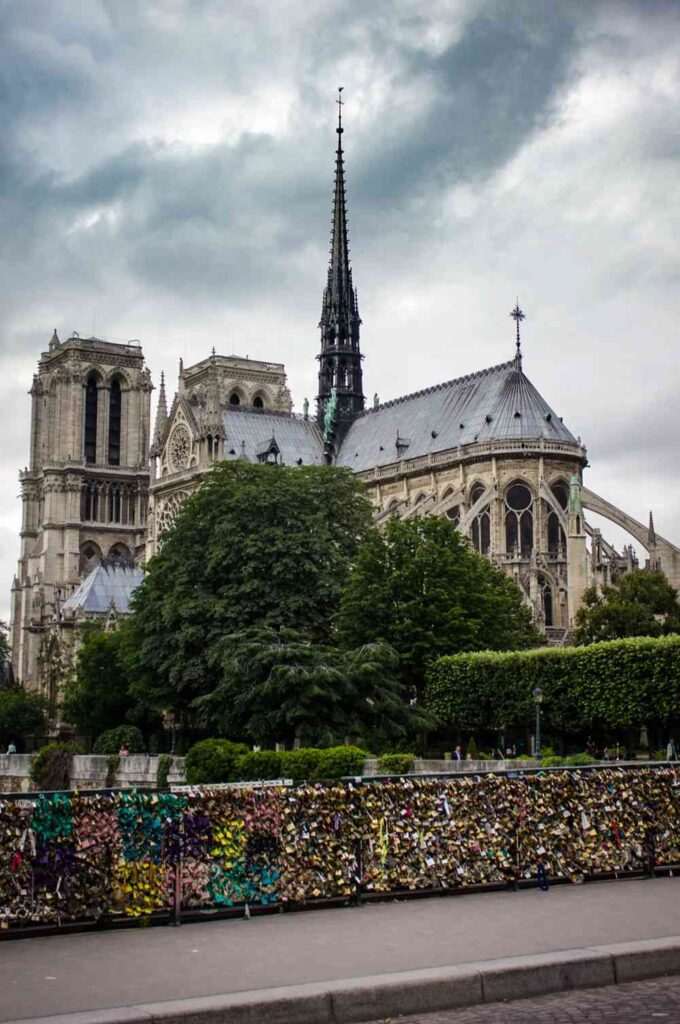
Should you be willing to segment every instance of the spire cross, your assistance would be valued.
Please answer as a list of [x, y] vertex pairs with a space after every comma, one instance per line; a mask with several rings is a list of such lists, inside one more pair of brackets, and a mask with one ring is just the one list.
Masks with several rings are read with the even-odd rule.
[[509, 313], [510, 317], [514, 319], [516, 324], [516, 342], [517, 354], [520, 355], [520, 323], [526, 318], [525, 315], [520, 308], [517, 299], [515, 308]]
[[339, 135], [343, 132], [342, 126], [342, 106], [344, 105], [344, 101], [342, 99], [342, 92], [344, 87], [340, 86], [342, 87], [338, 87], [338, 99], [335, 101], [338, 105], [338, 127], [337, 131]]

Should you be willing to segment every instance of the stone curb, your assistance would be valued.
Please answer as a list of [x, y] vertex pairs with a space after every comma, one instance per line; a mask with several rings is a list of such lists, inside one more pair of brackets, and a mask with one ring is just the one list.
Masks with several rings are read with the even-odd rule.
[[669, 974], [680, 974], [680, 936], [506, 958], [373, 976], [171, 1001], [15, 1020], [5, 1024], [263, 1024], [356, 1024], [381, 1018], [441, 1011], [465, 1006], [525, 998], [561, 991], [596, 987], [642, 980]]

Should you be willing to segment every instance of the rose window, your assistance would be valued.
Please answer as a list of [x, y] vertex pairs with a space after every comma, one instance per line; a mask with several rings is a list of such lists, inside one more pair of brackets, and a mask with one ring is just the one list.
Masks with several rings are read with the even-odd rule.
[[191, 453], [191, 436], [186, 426], [180, 425], [172, 433], [169, 443], [169, 460], [170, 466], [173, 471], [180, 471], [188, 466]]

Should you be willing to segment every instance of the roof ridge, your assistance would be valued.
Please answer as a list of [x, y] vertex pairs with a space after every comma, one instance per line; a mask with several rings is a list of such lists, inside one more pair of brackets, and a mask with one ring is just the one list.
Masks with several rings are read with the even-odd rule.
[[230, 405], [224, 409], [225, 412], [243, 414], [252, 414], [256, 416], [268, 415], [272, 415], [279, 418], [302, 421], [315, 422], [313, 418], [303, 413], [289, 412], [284, 410], [266, 409], [267, 408], [260, 409], [253, 407], [232, 406]]
[[469, 382], [500, 370], [516, 367], [514, 359], [443, 382], [393, 399], [363, 411], [360, 416], [370, 415], [383, 409], [392, 407], [403, 402], [428, 394], [434, 393], [453, 386]]

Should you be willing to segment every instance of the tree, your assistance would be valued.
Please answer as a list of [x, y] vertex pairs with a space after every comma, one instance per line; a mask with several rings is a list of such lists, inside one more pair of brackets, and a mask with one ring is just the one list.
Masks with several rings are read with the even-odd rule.
[[294, 628], [316, 643], [326, 641], [356, 547], [369, 530], [371, 510], [360, 482], [347, 470], [325, 467], [293, 467], [254, 465], [240, 461], [216, 463], [199, 490], [187, 500], [173, 527], [164, 535], [161, 551], [150, 561], [146, 578], [134, 596], [129, 663], [135, 678], [134, 691], [151, 706], [181, 712], [188, 710], [197, 696], [212, 693], [221, 676], [218, 645], [221, 638], [256, 625]]
[[227, 637], [220, 643], [221, 678], [214, 690], [196, 701], [202, 724], [224, 735], [243, 737], [262, 745], [284, 742], [290, 746], [295, 739], [306, 745], [328, 745], [341, 741], [350, 734], [356, 738], [375, 730], [398, 738], [412, 729], [415, 712], [405, 702], [396, 653], [384, 643], [368, 644], [351, 652], [312, 642], [296, 631], [285, 628], [255, 627]]
[[45, 709], [43, 699], [18, 688], [0, 688], [0, 744], [4, 747], [11, 742], [15, 743], [28, 735], [41, 735], [44, 729], [45, 719]]
[[103, 732], [126, 723], [128, 714], [137, 702], [130, 692], [130, 682], [123, 652], [125, 625], [113, 632], [94, 631], [87, 633], [77, 656], [75, 682], [68, 684], [62, 704], [61, 713], [64, 719], [75, 726], [78, 733], [92, 740]]
[[658, 636], [680, 632], [680, 604], [677, 593], [661, 571], [632, 571], [624, 575], [616, 587], [604, 587], [601, 593], [593, 586], [585, 592], [583, 603], [576, 616], [576, 641], [579, 645], [634, 636]]
[[347, 646], [356, 646], [381, 639], [398, 651], [405, 680], [420, 693], [428, 665], [439, 656], [465, 651], [518, 649], [535, 646], [540, 639], [518, 587], [503, 572], [475, 553], [450, 521], [438, 517], [426, 516], [409, 520], [391, 519], [382, 533], [374, 530], [359, 550], [354, 567], [343, 595], [337, 623], [340, 641]]
[[0, 666], [11, 660], [11, 651], [8, 638], [8, 626], [4, 621], [0, 621]]

